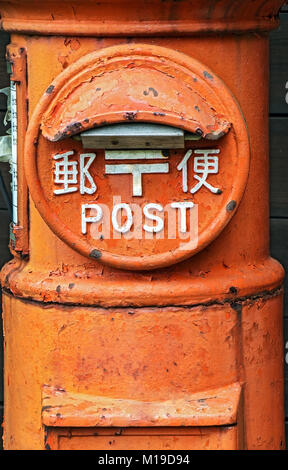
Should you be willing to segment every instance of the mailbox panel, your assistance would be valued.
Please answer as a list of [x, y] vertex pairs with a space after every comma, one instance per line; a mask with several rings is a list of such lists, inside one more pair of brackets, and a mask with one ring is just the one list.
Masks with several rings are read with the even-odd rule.
[[[219, 78], [204, 65], [183, 54], [162, 47], [137, 44], [130, 46], [115, 46], [83, 57], [60, 74], [48, 88], [39, 102], [30, 122], [26, 140], [25, 164], [27, 180], [33, 200], [41, 215], [56, 235], [83, 255], [118, 268], [141, 270], [167, 266], [187, 258], [198, 252], [219, 235], [239, 206], [247, 180], [250, 154], [248, 134], [244, 119], [235, 98]], [[92, 142], [90, 149], [71, 137], [80, 133], [87, 139], [86, 130], [96, 126], [105, 129], [105, 125], [121, 122], [125, 133], [125, 121], [174, 126], [193, 134], [202, 140], [187, 140], [182, 152], [174, 149], [180, 146], [167, 141], [168, 148], [159, 149], [159, 143], [150, 149], [154, 142], [147, 139], [147, 151], [138, 150], [139, 142], [134, 134], [134, 150], [122, 148], [121, 152], [98, 148]], [[112, 142], [119, 144], [118, 127]], [[111, 148], [110, 138], [107, 147]]]
[[239, 443], [238, 426], [211, 427], [197, 427], [184, 429], [182, 428], [163, 428], [125, 429], [121, 428], [107, 429], [103, 428], [83, 429], [58, 429], [48, 431], [48, 436], [46, 442], [46, 448], [53, 450], [120, 450], [191, 450], [237, 450], [241, 448], [241, 439]]

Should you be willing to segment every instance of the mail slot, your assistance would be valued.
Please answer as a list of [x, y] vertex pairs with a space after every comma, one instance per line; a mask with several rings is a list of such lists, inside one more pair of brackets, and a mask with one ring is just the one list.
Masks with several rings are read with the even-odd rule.
[[128, 124], [126, 123], [113, 125], [103, 126], [89, 130], [80, 134], [82, 142], [83, 148], [124, 149], [164, 149], [185, 148], [185, 143], [184, 130], [169, 126], [164, 126], [160, 124], [138, 123]]
[[185, 0], [177, 2], [114, 0], [94, 2], [43, 2], [35, 8], [33, 0], [0, 1], [2, 27], [12, 34], [7, 56], [11, 69], [11, 88], [13, 95], [13, 159], [14, 209], [10, 246], [13, 258], [1, 271], [5, 335], [5, 408], [4, 441], [6, 449], [153, 449], [280, 449], [284, 447], [282, 332], [283, 268], [269, 254], [267, 95], [268, 31], [277, 27], [277, 16], [282, 0], [228, 2]]

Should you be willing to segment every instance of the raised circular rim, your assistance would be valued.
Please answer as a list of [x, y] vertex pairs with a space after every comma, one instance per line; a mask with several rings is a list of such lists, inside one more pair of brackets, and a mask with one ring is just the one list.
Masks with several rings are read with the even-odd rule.
[[[250, 150], [248, 131], [240, 107], [235, 98], [225, 84], [208, 68], [185, 54], [163, 47], [144, 44], [136, 44], [132, 45], [120, 45], [109, 47], [86, 55], [59, 74], [49, 87], [53, 87], [53, 93], [44, 93], [36, 106], [29, 124], [25, 141], [24, 165], [26, 178], [30, 193], [36, 207], [44, 220], [50, 228], [60, 239], [82, 255], [119, 269], [142, 270], [147, 270], [166, 267], [189, 258], [203, 249], [219, 235], [228, 223], [238, 207], [244, 192], [249, 172]], [[197, 75], [201, 73], [201, 77], [204, 83], [218, 94], [222, 104], [229, 111], [228, 115], [232, 123], [232, 128], [229, 132], [234, 132], [237, 139], [238, 157], [241, 161], [238, 168], [230, 195], [230, 202], [220, 210], [217, 216], [209, 226], [199, 235], [197, 248], [193, 246], [194, 242], [187, 243], [184, 250], [180, 247], [170, 251], [150, 256], [129, 256], [113, 254], [108, 251], [101, 249], [101, 240], [98, 248], [83, 240], [78, 236], [53, 212], [43, 193], [37, 173], [37, 146], [40, 130], [40, 125], [42, 116], [48, 108], [49, 104], [69, 77], [81, 70], [85, 66], [90, 65], [104, 57], [123, 56], [137, 53], [148, 56], [160, 56], [167, 59]], [[213, 77], [213, 81], [209, 80], [209, 75]]]

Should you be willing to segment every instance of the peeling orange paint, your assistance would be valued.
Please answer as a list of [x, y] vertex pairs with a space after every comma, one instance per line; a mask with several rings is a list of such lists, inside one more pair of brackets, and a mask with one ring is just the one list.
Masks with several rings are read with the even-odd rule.
[[[1, 27], [12, 33], [9, 53], [17, 88], [18, 116], [19, 226], [14, 227], [17, 242], [13, 250], [14, 257], [1, 271], [5, 341], [5, 407], [4, 444], [6, 449], [179, 449], [280, 449], [284, 447], [282, 290], [283, 268], [269, 255], [268, 138], [265, 132], [268, 114], [267, 89], [268, 45], [267, 31], [278, 26], [277, 13], [283, 0], [208, 1], [202, 0], [165, 1], [99, 0], [96, 8], [90, 0], [36, 3], [32, 0], [0, 0]], [[118, 191], [127, 203], [136, 202], [131, 193], [131, 175], [112, 180], [104, 171], [105, 149], [96, 150], [93, 176], [99, 192], [80, 194], [78, 186], [71, 194], [55, 195], [55, 155], [73, 152], [74, 168], [85, 150], [73, 136], [96, 126], [131, 121], [171, 125], [202, 136], [200, 141], [185, 141], [185, 149], [174, 149], [160, 157], [170, 164], [167, 179], [144, 177], [142, 203], [147, 205], [149, 195], [158, 203], [193, 200], [199, 207], [199, 243], [183, 253], [179, 252], [180, 238], [129, 241], [123, 237], [114, 240], [94, 239], [81, 232], [79, 202], [113, 205], [111, 197]], [[183, 190], [183, 174], [176, 168], [186, 152], [203, 149], [220, 150], [219, 171], [209, 175], [210, 188], [204, 185], [198, 193]], [[193, 176], [191, 160], [188, 175]], [[28, 204], [26, 180], [29, 188]]]

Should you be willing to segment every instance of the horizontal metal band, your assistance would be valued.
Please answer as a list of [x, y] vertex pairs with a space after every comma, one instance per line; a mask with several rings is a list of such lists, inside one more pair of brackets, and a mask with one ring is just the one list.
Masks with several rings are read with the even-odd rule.
[[93, 307], [100, 306], [105, 308], [116, 307], [148, 307], [183, 306], [192, 307], [198, 305], [241, 302], [267, 296], [283, 294], [281, 287], [284, 275], [284, 270], [278, 261], [268, 257], [263, 263], [252, 265], [240, 265], [236, 268], [219, 270], [209, 273], [205, 278], [201, 277], [185, 275], [180, 278], [151, 281], [151, 274], [137, 276], [133, 272], [124, 289], [122, 280], [104, 280], [103, 276], [87, 272], [84, 278], [75, 278], [74, 272], [52, 275], [45, 272], [41, 273], [24, 270], [20, 262], [19, 271], [13, 263], [13, 268], [9, 265], [4, 266], [1, 273], [3, 293], [12, 294], [20, 300], [32, 301], [57, 304], [89, 306]]
[[238, 382], [211, 390], [206, 390], [183, 397], [164, 401], [140, 401], [128, 399], [120, 399], [108, 397], [87, 395], [67, 392], [63, 390], [47, 386], [43, 387], [42, 414], [42, 419], [45, 426], [62, 427], [94, 427], [121, 426], [125, 427], [134, 426], [144, 427], [150, 426], [154, 427], [161, 426], [219, 426], [236, 424], [241, 393], [241, 386]]
[[1, 23], [1, 29], [13, 33], [17, 33], [45, 35], [93, 36], [104, 37], [143, 36], [189, 36], [201, 34], [225, 33], [229, 34], [234, 33], [245, 33], [255, 31], [269, 31], [275, 29], [279, 26], [279, 22], [277, 18], [264, 18], [256, 20], [242, 21], [223, 21], [187, 22], [178, 21], [164, 22], [126, 22], [126, 23], [92, 21], [73, 21], [27, 20], [14, 18], [16, 19], [4, 19]]

